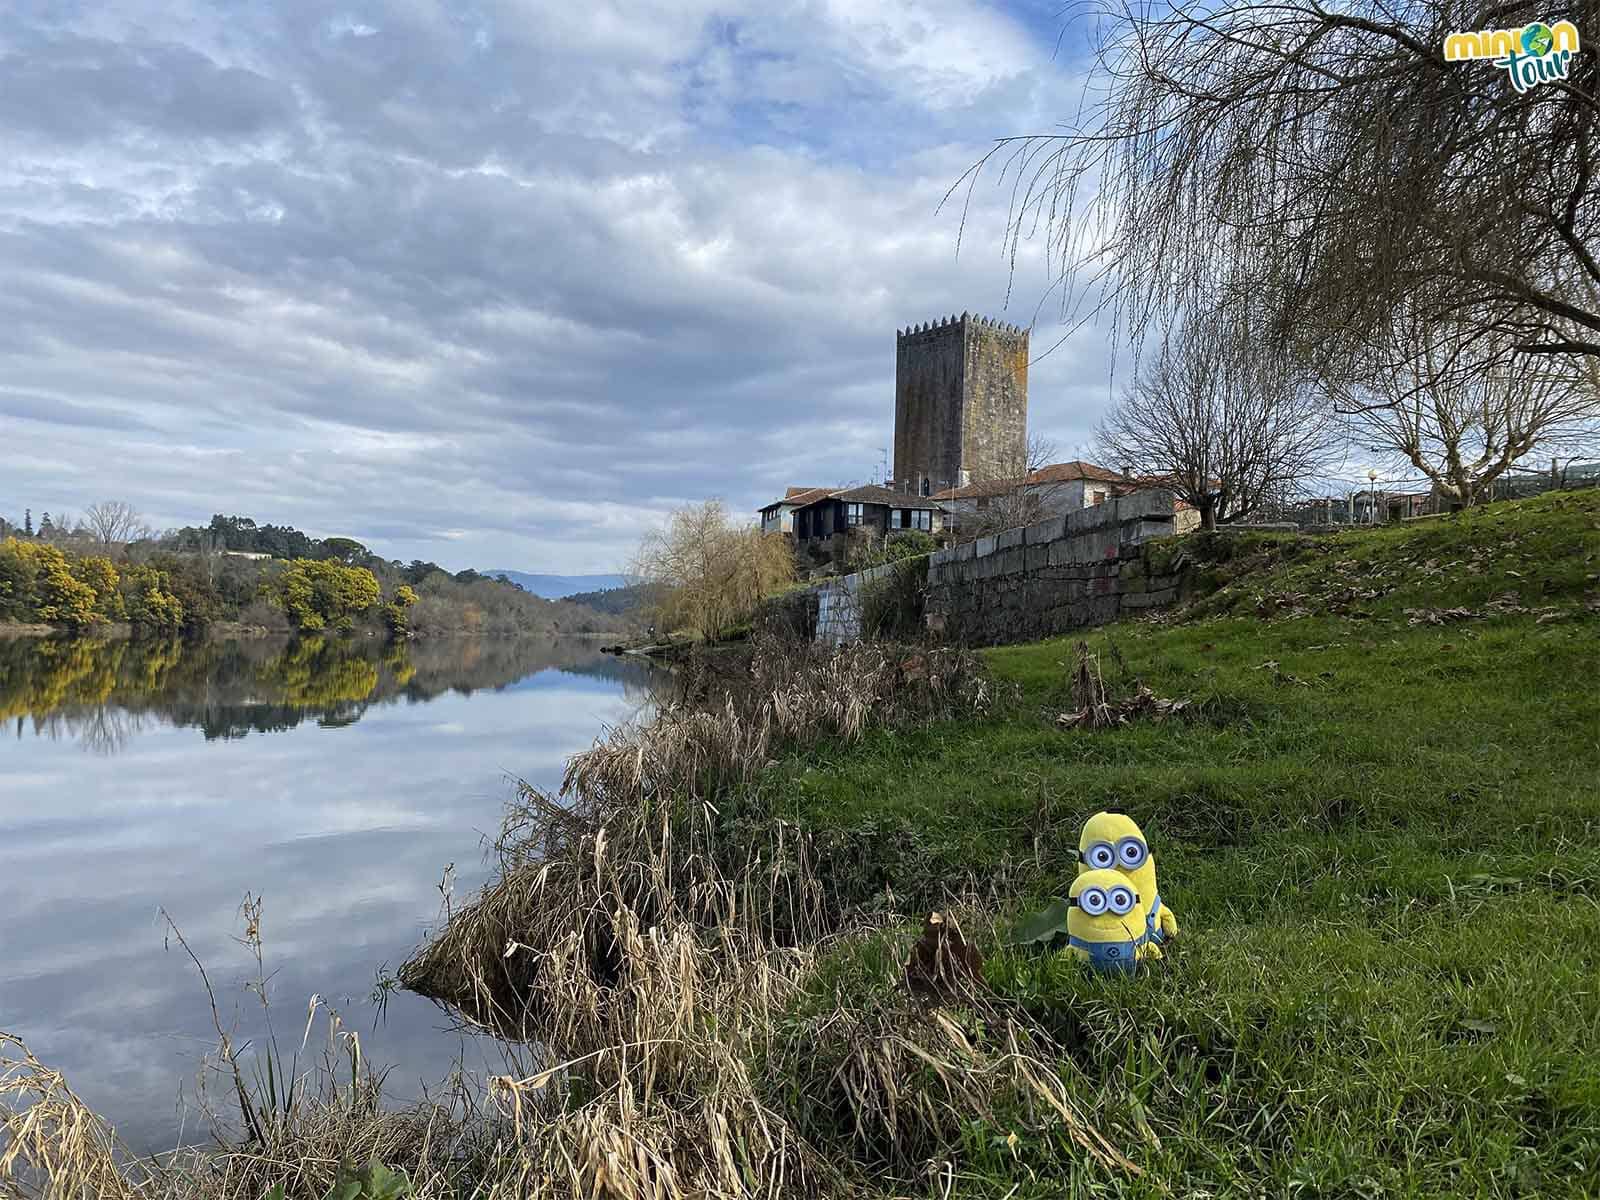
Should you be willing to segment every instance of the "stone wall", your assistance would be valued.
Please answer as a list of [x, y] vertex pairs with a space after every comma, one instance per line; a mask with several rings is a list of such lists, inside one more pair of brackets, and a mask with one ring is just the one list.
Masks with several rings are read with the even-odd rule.
[[896, 568], [891, 564], [825, 581], [812, 590], [818, 595], [815, 634], [817, 642], [834, 645], [861, 637], [864, 590], [873, 584], [889, 580]]
[[1177, 598], [1178, 576], [1154, 572], [1140, 546], [1149, 539], [1174, 533], [1176, 506], [1172, 492], [1151, 489], [934, 553], [930, 560], [926, 607], [929, 631], [948, 640], [976, 645], [1036, 640], [1085, 626], [1098, 625], [1173, 602]]
[[[1182, 556], [1145, 554], [1143, 543], [1175, 532], [1176, 502], [1172, 492], [1151, 489], [933, 553], [927, 560], [927, 579], [923, 604], [928, 632], [949, 641], [978, 645], [1036, 640], [1086, 626], [1099, 625], [1176, 601], [1180, 580], [1169, 564]], [[895, 571], [913, 568], [909, 561], [828, 580], [765, 602], [757, 621], [761, 628], [833, 645], [861, 637], [864, 594], [869, 586], [891, 580]]]

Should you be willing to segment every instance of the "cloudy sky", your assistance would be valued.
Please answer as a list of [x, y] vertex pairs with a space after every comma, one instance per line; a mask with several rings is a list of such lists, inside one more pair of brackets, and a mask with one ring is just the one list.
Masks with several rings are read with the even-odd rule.
[[[1078, 32], [1061, 30], [1058, 0], [584, 0], [374, 0], [370, 3], [10, 0], [0, 34], [0, 515], [76, 513], [97, 499], [129, 499], [158, 527], [205, 521], [218, 510], [361, 539], [388, 557], [561, 572], [616, 571], [641, 533], [675, 505], [716, 495], [749, 512], [789, 485], [869, 480], [892, 440], [895, 327], [967, 309], [1035, 326], [1036, 357], [1062, 335], [1039, 248], [1026, 248], [1011, 280], [1003, 244], [1006, 192], [986, 181], [977, 188], [959, 257], [960, 205], [936, 211], [945, 192], [997, 135], [1050, 131], [1079, 99]], [[1087, 330], [1033, 363], [1030, 423], [1071, 457], [1082, 447], [1110, 394], [1105, 336]]]

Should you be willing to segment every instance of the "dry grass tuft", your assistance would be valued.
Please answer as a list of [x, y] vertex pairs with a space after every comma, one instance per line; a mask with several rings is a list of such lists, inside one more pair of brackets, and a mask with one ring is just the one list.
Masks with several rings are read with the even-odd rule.
[[841, 1170], [793, 1132], [792, 1122], [772, 1106], [751, 1067], [773, 1049], [772, 1030], [841, 917], [819, 880], [810, 838], [784, 821], [761, 821], [755, 834], [733, 821], [739, 799], [776, 755], [826, 739], [852, 742], [877, 727], [982, 711], [991, 698], [987, 676], [968, 653], [862, 645], [828, 653], [758, 639], [745, 653], [692, 660], [683, 671], [682, 697], [644, 727], [623, 727], [570, 761], [559, 797], [524, 787], [498, 844], [500, 876], [399, 972], [404, 985], [446, 1002], [474, 1023], [542, 1046], [550, 1065], [532, 1076], [497, 1079], [494, 1092], [530, 1150], [527, 1181], [563, 1195], [601, 1187], [623, 1196], [753, 1196], [836, 1190]]
[[1127, 724], [1132, 720], [1142, 718], [1160, 721], [1189, 709], [1189, 701], [1158, 697], [1146, 686], [1139, 684], [1133, 694], [1119, 701], [1109, 700], [1098, 656], [1090, 651], [1087, 642], [1076, 643], [1074, 664], [1068, 677], [1074, 710], [1057, 715], [1056, 722], [1060, 728], [1104, 729]]
[[[861, 1142], [897, 1142], [900, 1131], [920, 1131], [879, 1165], [921, 1170], [921, 1151], [943, 1145], [978, 1114], [1019, 1053], [995, 1057], [948, 1042], [953, 1025], [912, 1002], [895, 979], [887, 989], [905, 1000], [876, 1013], [870, 1037], [857, 1014], [838, 1012], [798, 1043], [789, 1014], [820, 954], [839, 938], [847, 920], [818, 877], [815, 850], [806, 833], [779, 820], [736, 821], [738, 806], [774, 756], [823, 741], [855, 741], [875, 727], [904, 726], [986, 710], [993, 693], [976, 657], [963, 652], [864, 644], [826, 652], [758, 640], [744, 656], [701, 659], [684, 670], [683, 698], [647, 726], [620, 729], [570, 762], [560, 797], [526, 789], [499, 843], [500, 877], [400, 971], [404, 984], [445, 1001], [472, 1021], [536, 1042], [550, 1054], [548, 1067], [532, 1076], [497, 1080], [495, 1092], [533, 1154], [528, 1169], [558, 1194], [608, 1188], [623, 1196], [758, 1196], [848, 1192], [862, 1182], [847, 1151]], [[814, 1079], [806, 1062], [824, 1044], [838, 1050], [836, 1070]], [[906, 1083], [939, 1062], [941, 1084], [928, 1092]], [[847, 1136], [833, 1137], [837, 1111], [850, 1113]]]
[[[72, 1091], [60, 1074], [41, 1064], [18, 1038], [0, 1033], [0, 1196], [63, 1200], [257, 1200], [280, 1184], [288, 1197], [325, 1197], [343, 1165], [378, 1160], [411, 1176], [419, 1199], [462, 1196], [463, 1186], [485, 1177], [499, 1123], [492, 1114], [478, 1111], [466, 1089], [459, 1089], [446, 1101], [396, 1111], [381, 1104], [381, 1078], [365, 1071], [353, 1049], [340, 1069], [326, 1056], [303, 1074], [304, 1091], [271, 1122], [260, 1127], [264, 1136], [236, 1136], [211, 1148], [187, 1148], [156, 1158], [137, 1159]], [[329, 1018], [329, 1036], [348, 1045], [335, 1018]]]
[[1095, 1128], [1073, 1101], [1060, 1073], [1064, 1053], [1043, 1029], [1017, 1009], [976, 988], [964, 1000], [926, 1008], [901, 991], [889, 989], [870, 997], [841, 997], [810, 1020], [790, 1029], [785, 1050], [785, 1076], [803, 1099], [790, 1107], [800, 1127], [820, 1144], [848, 1153], [855, 1162], [908, 1184], [948, 1164], [965, 1128], [980, 1118], [1032, 1130], [1060, 1127], [1080, 1154], [1104, 1169], [1138, 1175], [1141, 1170]]
[[993, 693], [978, 658], [960, 650], [910, 650], [868, 643], [827, 652], [759, 640], [745, 656], [704, 659], [685, 670], [684, 700], [663, 710], [649, 726], [624, 726], [569, 762], [559, 796], [523, 786], [497, 846], [499, 877], [399, 971], [403, 985], [455, 1007], [470, 1020], [502, 1033], [520, 1034], [531, 1024], [539, 1041], [549, 1045], [547, 1024], [579, 1004], [610, 996], [624, 973], [629, 927], [701, 929], [727, 953], [759, 958], [768, 946], [806, 945], [837, 925], [839, 915], [816, 877], [813, 845], [803, 833], [782, 821], [762, 821], [757, 832], [736, 825], [738, 799], [777, 754], [825, 741], [855, 741], [873, 727], [906, 725], [986, 710]]
[[75, 1197], [101, 1197], [105, 1200], [131, 1200], [139, 1194], [138, 1175], [125, 1175], [118, 1162], [124, 1155], [110, 1128], [77, 1097], [60, 1074], [40, 1064], [18, 1037], [0, 1031], [0, 1150], [0, 1194], [35, 1195], [53, 1200]]

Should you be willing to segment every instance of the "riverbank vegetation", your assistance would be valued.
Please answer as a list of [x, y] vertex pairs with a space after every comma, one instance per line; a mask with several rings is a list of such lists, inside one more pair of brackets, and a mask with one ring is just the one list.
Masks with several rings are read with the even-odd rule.
[[365, 631], [398, 636], [456, 633], [552, 636], [626, 631], [634, 619], [565, 602], [543, 600], [507, 583], [469, 570], [452, 574], [430, 562], [389, 562], [350, 538], [314, 539], [289, 527], [258, 525], [249, 518], [216, 516], [210, 525], [118, 542], [96, 536], [87, 524], [66, 532], [53, 524], [32, 535], [17, 530], [0, 541], [0, 626], [44, 625], [73, 634], [126, 624], [136, 636], [196, 636], [221, 623], [273, 632]]
[[[472, 1159], [468, 1178], [401, 1145], [393, 1153], [421, 1195], [1038, 1197], [1063, 1195], [1586, 1196], [1600, 1171], [1600, 993], [1597, 803], [1586, 781], [1599, 774], [1600, 495], [1559, 493], [1435, 520], [1328, 536], [1225, 535], [1171, 544], [1192, 561], [1190, 602], [1178, 613], [974, 656], [958, 650], [864, 645], [832, 653], [760, 643], [685, 668], [681, 699], [649, 727], [623, 730], [571, 761], [560, 800], [526, 789], [498, 844], [499, 875], [402, 969], [401, 978], [474, 1022], [538, 1045], [539, 1057], [491, 1083], [488, 1108], [467, 1119], [498, 1138], [499, 1157]], [[1123, 809], [1143, 825], [1183, 934], [1159, 969], [1131, 980], [1094, 978], [1054, 951], [1015, 943], [1013, 928], [1071, 880], [1080, 822], [1105, 806]], [[1084, 663], [1093, 663], [1112, 701], [1149, 689], [1188, 704], [1166, 720], [1063, 727]], [[276, 1144], [302, 1196], [320, 1195], [338, 1165]]]
[[714, 500], [673, 511], [663, 528], [645, 534], [629, 573], [650, 591], [649, 612], [661, 633], [683, 630], [711, 643], [748, 624], [764, 598], [792, 582], [796, 572], [791, 539], [735, 523], [721, 501]]

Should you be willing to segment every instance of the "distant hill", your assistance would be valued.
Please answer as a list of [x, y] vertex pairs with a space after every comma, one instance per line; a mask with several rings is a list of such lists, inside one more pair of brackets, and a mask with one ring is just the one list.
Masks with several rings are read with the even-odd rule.
[[656, 588], [651, 585], [635, 585], [589, 592], [575, 593], [565, 598], [566, 603], [586, 607], [600, 613], [616, 617], [629, 617], [651, 605], [656, 599]]
[[561, 599], [579, 593], [601, 591], [627, 586], [623, 576], [616, 574], [558, 575], [550, 574], [536, 574], [510, 570], [493, 569], [482, 571], [483, 575], [494, 578], [502, 575], [531, 594], [547, 599]]

